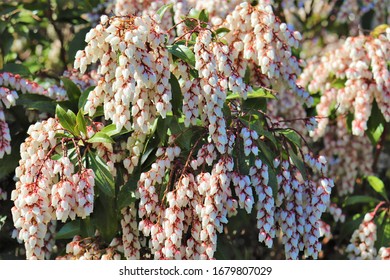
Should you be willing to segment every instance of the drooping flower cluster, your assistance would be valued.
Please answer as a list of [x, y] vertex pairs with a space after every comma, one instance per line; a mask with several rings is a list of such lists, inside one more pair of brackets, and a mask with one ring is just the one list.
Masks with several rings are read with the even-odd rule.
[[363, 222], [359, 226], [359, 228], [355, 230], [350, 240], [350, 243], [346, 249], [347, 254], [349, 259], [361, 259], [365, 260], [370, 259], [375, 259], [377, 254], [376, 248], [374, 246], [375, 242], [377, 238], [377, 227], [374, 221], [375, 213], [367, 213], [364, 218]]
[[81, 72], [85, 72], [87, 65], [100, 60], [100, 64], [97, 71], [100, 77], [94, 90], [89, 95], [84, 109], [92, 116], [99, 105], [104, 105], [105, 118], [112, 120], [119, 130], [124, 127], [129, 130], [133, 129], [146, 134], [157, 115], [165, 117], [167, 113], [171, 111], [171, 105], [170, 101], [172, 97], [170, 85], [169, 58], [167, 50], [164, 46], [165, 34], [153, 19], [147, 16], [141, 17], [115, 17], [111, 19], [103, 15], [101, 23], [91, 30], [86, 36], [87, 46], [84, 51], [79, 51], [76, 55], [75, 68], [80, 68]]
[[92, 212], [94, 197], [94, 175], [93, 170], [78, 166], [79, 171], [75, 173], [74, 166], [65, 154], [59, 161], [50, 158], [60, 144], [54, 135], [64, 131], [57, 119], [51, 118], [46, 121], [39, 122], [31, 126], [28, 131], [29, 136], [21, 146], [21, 158], [16, 173], [17, 181], [15, 190], [10, 195], [15, 204], [12, 210], [14, 224], [18, 232], [18, 239], [24, 242], [28, 259], [43, 259], [45, 255], [46, 235], [48, 226], [52, 219], [65, 221], [69, 216], [73, 220], [76, 216], [84, 218]]
[[[105, 121], [111, 120], [118, 132], [126, 130], [118, 146], [127, 151], [115, 154], [111, 143], [87, 143], [105, 162], [112, 177], [123, 176], [116, 168], [123, 160], [124, 182], [139, 171], [140, 176], [135, 193], [138, 201], [122, 209], [121, 240], [109, 247], [123, 246], [124, 256], [129, 259], [143, 258], [145, 250], [156, 259], [213, 259], [217, 246], [217, 236], [240, 207], [250, 214], [255, 205], [259, 240], [271, 249], [275, 237], [280, 236], [288, 259], [296, 259], [303, 255], [317, 259], [321, 246], [319, 241], [321, 224], [320, 219], [328, 204], [333, 182], [325, 176], [325, 159], [312, 157], [308, 161], [299, 154], [294, 157], [291, 153], [300, 145], [286, 144], [277, 147], [275, 165], [271, 167], [260, 151], [266, 144], [266, 139], [253, 129], [247, 120], [251, 113], [243, 110], [242, 101], [253, 91], [252, 87], [266, 87], [276, 93], [287, 91], [311, 105], [313, 100], [305, 90], [295, 83], [300, 72], [297, 59], [292, 55], [292, 48], [297, 47], [301, 34], [292, 30], [275, 16], [271, 7], [261, 4], [255, 7], [243, 2], [221, 22], [213, 23], [231, 30], [221, 40], [213, 26], [195, 19], [181, 20], [177, 29], [185, 43], [167, 40], [171, 31], [163, 30], [158, 17], [125, 15], [112, 17], [102, 16], [100, 23], [86, 35], [87, 47], [76, 54], [75, 67], [84, 73], [89, 65], [98, 62], [96, 87], [89, 93], [84, 109], [93, 118], [99, 106], [103, 107]], [[91, 213], [94, 201], [94, 175], [92, 170], [84, 168], [81, 160], [76, 163], [65, 152], [59, 160], [53, 160], [51, 156], [60, 144], [54, 133], [64, 131], [55, 118], [33, 127], [22, 149], [22, 160], [17, 171], [19, 182], [12, 196], [15, 206], [13, 210], [15, 225], [19, 230], [19, 238], [26, 242], [27, 258], [43, 258], [44, 234], [49, 221], [56, 219], [64, 221], [78, 217], [84, 218]], [[203, 133], [191, 135], [191, 141], [198, 137], [192, 148], [184, 148], [173, 128], [167, 128], [168, 143], [160, 139], [155, 162], [143, 166], [144, 151], [156, 123], [167, 117], [181, 127], [194, 127]], [[93, 240], [85, 246], [79, 236], [68, 245], [66, 258], [120, 258], [113, 248], [102, 254]], [[171, 113], [173, 106], [171, 85], [177, 78], [183, 97], [183, 106], [175, 110], [183, 113], [183, 119], [177, 120], [177, 112]], [[66, 74], [83, 88], [93, 83], [90, 79], [73, 73]], [[81, 142], [102, 128], [96, 123], [87, 128], [88, 135], [81, 134]], [[316, 169], [320, 178], [316, 183], [306, 172], [310, 169]], [[194, 61], [177, 54], [171, 49], [181, 47]], [[233, 93], [240, 97], [230, 103], [226, 97]], [[284, 137], [275, 130], [266, 131], [279, 139]], [[226, 104], [233, 115], [230, 120], [225, 114]], [[307, 125], [313, 129], [315, 122], [308, 119]], [[38, 227], [39, 231], [26, 232], [32, 226]], [[304, 166], [297, 169], [297, 159]], [[73, 140], [64, 137], [61, 142]], [[160, 137], [158, 130], [153, 139]]]
[[335, 181], [337, 185], [337, 191], [339, 195], [345, 195], [353, 192], [357, 177], [360, 175], [368, 175], [372, 173], [373, 160], [371, 143], [367, 136], [355, 136], [348, 133], [346, 120], [343, 116], [339, 116], [336, 121], [336, 124], [328, 125], [323, 139], [324, 147], [320, 152], [322, 154], [329, 160], [329, 174]]
[[316, 107], [318, 115], [325, 118], [320, 118], [317, 130], [312, 135], [316, 138], [321, 137], [324, 133], [329, 120], [326, 118], [334, 107], [337, 114], [341, 114], [354, 113], [354, 119], [352, 122], [352, 134], [361, 136], [367, 128], [367, 121], [371, 114], [372, 105], [374, 98], [377, 103], [386, 121], [390, 122], [390, 76], [387, 64], [390, 59], [390, 28], [388, 28], [385, 34], [381, 34], [376, 38], [372, 36], [366, 36], [350, 37], [338, 48], [331, 51], [319, 58], [314, 58], [308, 65], [300, 77], [300, 85], [307, 86], [309, 91], [313, 93], [321, 92], [322, 96], [320, 102]]
[[[270, 5], [260, 5], [253, 7], [249, 4], [244, 2], [236, 7], [234, 11], [228, 15], [223, 25], [232, 31], [224, 36], [229, 45], [233, 58], [234, 64], [241, 78], [244, 76], [247, 67], [258, 73], [254, 76], [251, 84], [256, 85], [260, 82], [264, 85], [271, 86], [277, 93], [289, 89], [290, 89], [310, 107], [313, 102], [312, 97], [301, 87], [296, 84], [297, 77], [300, 73], [299, 62], [296, 57], [292, 55], [292, 48], [297, 47], [301, 38], [301, 34], [297, 31], [290, 30], [287, 24], [281, 22], [274, 14]], [[254, 70], [258, 67], [260, 67], [259, 71]]]
[[[62, 88], [56, 85], [53, 85], [46, 88], [38, 83], [22, 77], [18, 74], [15, 74], [7, 72], [2, 72], [4, 73], [0, 73], [0, 87], [2, 86], [15, 91], [19, 91], [22, 93], [27, 93], [43, 95], [59, 101], [66, 99], [66, 91]], [[14, 106], [14, 100], [9, 99], [9, 104]], [[15, 99], [17, 99], [17, 93], [12, 93]], [[8, 105], [5, 103], [6, 107]], [[3, 103], [4, 101], [2, 97]]]
[[2, 72], [0, 75], [0, 141], [0, 159], [3, 158], [4, 154], [11, 154], [11, 139], [9, 127], [6, 118], [4, 110], [16, 105], [16, 101], [19, 97], [18, 92], [22, 93], [22, 94], [26, 93], [42, 95], [52, 98], [59, 101], [66, 99], [66, 91], [62, 88], [56, 85], [45, 87], [33, 81], [23, 78], [19, 74], [15, 74], [7, 72]]
[[140, 251], [141, 247], [139, 239], [139, 235], [137, 219], [137, 211], [135, 205], [135, 203], [131, 203], [128, 207], [122, 209], [121, 213], [122, 213], [123, 217], [121, 221], [122, 231], [122, 239], [124, 255], [126, 259], [140, 259]]
[[[219, 158], [216, 146], [212, 143], [207, 143], [201, 146], [196, 157], [186, 159], [185, 164], [179, 156], [179, 149], [176, 154], [173, 147], [160, 148], [156, 155], [159, 157], [148, 172], [142, 173], [138, 188], [140, 198], [139, 213], [141, 220], [139, 228], [145, 236], [150, 236], [149, 248], [156, 259], [213, 259], [217, 241], [217, 234], [221, 232], [229, 217], [237, 213], [239, 207], [250, 213], [255, 205], [257, 210], [257, 226], [259, 230], [258, 240], [265, 243], [270, 249], [277, 234], [281, 234], [287, 258], [298, 259], [300, 251], [305, 251], [305, 256], [316, 258], [322, 246], [318, 240], [320, 236], [320, 218], [329, 203], [329, 195], [334, 182], [323, 176], [319, 185], [310, 180], [305, 180], [295, 166], [285, 159], [280, 166], [280, 173], [277, 177], [278, 190], [275, 201], [272, 188], [269, 184], [268, 166], [259, 159], [255, 160], [254, 166], [250, 167], [248, 175], [242, 174], [239, 167], [234, 164], [232, 153], [238, 147], [236, 143], [243, 143], [243, 154], [258, 156], [260, 151], [255, 141], [261, 141], [256, 132], [245, 127], [234, 134], [228, 129], [228, 155]], [[313, 167], [322, 174], [326, 170], [324, 158], [313, 160]], [[211, 172], [205, 171], [205, 166], [211, 166]], [[133, 230], [130, 236], [135, 236], [137, 231]]]

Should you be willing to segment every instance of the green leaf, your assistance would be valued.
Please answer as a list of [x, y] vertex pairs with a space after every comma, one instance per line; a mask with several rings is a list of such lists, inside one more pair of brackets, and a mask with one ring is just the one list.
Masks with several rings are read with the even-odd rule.
[[79, 136], [79, 134], [75, 127], [76, 125], [76, 115], [70, 110], [67, 111], [67, 112], [59, 105], [57, 105], [56, 108], [56, 115], [58, 118], [60, 123], [64, 129], [69, 131], [71, 133], [76, 136]]
[[176, 44], [172, 45], [167, 46], [168, 52], [169, 52], [174, 56], [183, 60], [192, 66], [195, 67], [195, 56], [192, 50], [190, 50], [187, 46], [183, 45]]
[[156, 131], [157, 135], [163, 144], [164, 144], [167, 138], [168, 138], [167, 131], [170, 126], [171, 120], [172, 122], [172, 117], [168, 117], [164, 119], [160, 118], [158, 118], [157, 123]]
[[96, 87], [94, 86], [90, 86], [92, 87], [89, 87], [85, 90], [83, 92], [80, 97], [78, 101], [78, 107], [79, 109], [84, 108], [86, 102], [90, 92]]
[[9, 72], [14, 74], [18, 74], [22, 76], [27, 76], [31, 75], [31, 73], [29, 69], [25, 66], [21, 64], [12, 63], [8, 63], [4, 65], [2, 69], [0, 69], [0, 72]]
[[103, 132], [100, 131], [95, 134], [89, 139], [86, 141], [89, 143], [114, 143], [114, 140], [108, 135]]
[[386, 192], [385, 186], [382, 180], [375, 176], [367, 176], [366, 178], [370, 185], [374, 190], [388, 201], [389, 200], [387, 195]]
[[119, 133], [117, 129], [115, 124], [111, 124], [106, 126], [99, 132], [101, 132], [111, 137], [112, 136]]
[[171, 73], [169, 81], [171, 86], [172, 96], [172, 102], [171, 100], [172, 106], [172, 110], [174, 115], [177, 116], [181, 116], [181, 112], [183, 104], [183, 97], [179, 83], [175, 75]]
[[209, 12], [208, 14], [207, 10], [203, 9], [199, 14], [199, 20], [203, 22], [208, 23], [209, 19]]
[[55, 112], [55, 105], [56, 107], [54, 100], [46, 96], [34, 94], [29, 94], [25, 93], [27, 94], [21, 94], [17, 100], [16, 99], [16, 104], [19, 105], [26, 107], [26, 109], [31, 110], [37, 110], [41, 112], [46, 112], [53, 115]]
[[120, 211], [125, 207], [129, 206], [133, 201], [134, 203], [136, 199], [135, 192], [137, 188], [137, 183], [139, 179], [139, 175], [132, 175], [129, 180], [125, 185], [123, 185], [118, 194], [117, 199], [117, 205], [118, 211]]
[[383, 115], [378, 107], [377, 103], [374, 100], [372, 107], [371, 114], [368, 120], [367, 125], [366, 135], [368, 136], [370, 140], [373, 145], [376, 145], [383, 134], [386, 123], [385, 119], [384, 119]]
[[58, 239], [68, 239], [72, 238], [76, 235], [79, 235], [80, 233], [80, 220], [75, 220], [67, 223], [56, 233], [55, 238]]
[[225, 35], [230, 32], [230, 29], [224, 27], [220, 27], [222, 28], [219, 28], [215, 31], [216, 35], [220, 38], [224, 36]]
[[292, 149], [290, 149], [289, 152], [290, 158], [291, 156], [292, 161], [296, 167], [297, 167], [301, 174], [304, 179], [307, 180], [307, 175], [306, 168], [304, 163], [299, 156], [298, 157]]
[[160, 18], [161, 19], [162, 19], [166, 11], [172, 8], [173, 6], [172, 2], [171, 4], [167, 4], [162, 6], [162, 7], [158, 9], [156, 13]]
[[82, 109], [80, 109], [76, 117], [76, 122], [78, 130], [81, 132], [85, 135], [87, 135], [87, 129], [86, 122], [84, 117], [84, 113]]
[[345, 85], [346, 79], [338, 79], [334, 80], [331, 84], [332, 89], [333, 88], [340, 89], [345, 87]]
[[110, 243], [114, 237], [117, 232], [118, 223], [117, 218], [120, 216], [116, 214], [114, 199], [111, 197], [107, 197], [103, 195], [96, 199], [95, 202], [94, 211], [91, 217], [93, 224], [98, 229], [101, 236], [105, 242]]
[[[259, 148], [261, 153], [260, 152], [260, 157], [264, 162], [265, 160], [268, 166], [272, 166], [273, 165], [273, 161], [275, 158], [274, 154], [273, 153], [269, 147], [260, 139], [259, 138], [256, 142]], [[265, 157], [262, 158], [261, 155], [262, 153]]]
[[97, 188], [104, 194], [109, 197], [114, 197], [115, 193], [115, 186], [114, 179], [107, 165], [103, 159], [93, 152], [89, 151], [87, 155], [89, 164], [89, 167], [94, 171], [95, 175], [95, 180]]
[[80, 223], [80, 232], [81, 236], [88, 237], [94, 236], [95, 234], [96, 228], [93, 224], [90, 217], [88, 215], [86, 218], [81, 220]]
[[390, 218], [387, 214], [386, 216], [386, 211], [383, 211], [376, 220], [377, 227], [377, 240], [375, 244], [375, 246], [379, 251], [379, 248], [384, 247], [389, 247], [390, 241]]
[[[252, 92], [248, 93], [247, 99], [260, 98], [269, 98], [274, 99], [276, 98], [271, 92], [266, 90], [262, 88], [258, 88], [260, 89], [253, 90]], [[241, 96], [239, 93], [231, 93], [233, 94], [229, 94], [226, 98], [226, 100], [238, 99], [242, 97]]]
[[60, 154], [53, 154], [51, 157], [52, 160], [56, 160], [57, 161], [61, 159], [62, 157], [62, 155]]
[[343, 207], [348, 206], [363, 203], [377, 203], [381, 202], [377, 199], [376, 198], [364, 195], [353, 195], [355, 196], [351, 196], [346, 199], [343, 205], [345, 206]]
[[302, 146], [301, 142], [301, 138], [296, 131], [295, 131], [291, 129], [287, 128], [287, 129], [278, 130], [279, 133], [282, 134], [295, 145], [295, 146], [300, 147]]
[[81, 92], [78, 86], [69, 79], [70, 78], [62, 77], [61, 80], [63, 82], [65, 90], [66, 90], [67, 94], [68, 97], [71, 102], [77, 102], [78, 105], [78, 101], [81, 95]]

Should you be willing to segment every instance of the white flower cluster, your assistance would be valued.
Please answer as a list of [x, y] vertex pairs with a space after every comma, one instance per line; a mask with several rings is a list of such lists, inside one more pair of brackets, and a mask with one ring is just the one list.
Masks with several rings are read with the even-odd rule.
[[344, 213], [342, 213], [342, 209], [335, 204], [336, 203], [331, 203], [328, 208], [327, 211], [328, 212], [332, 215], [335, 222], [341, 221], [339, 222], [344, 223], [346, 218]]
[[[275, 213], [276, 219], [280, 225], [284, 234], [282, 240], [285, 245], [285, 253], [287, 258], [295, 259], [298, 258], [299, 251], [305, 251], [305, 256], [308, 257], [318, 258], [318, 254], [321, 249], [321, 243], [317, 240], [320, 236], [319, 221], [327, 206], [330, 200], [330, 192], [334, 185], [331, 179], [324, 177], [321, 178], [318, 183], [308, 179], [304, 180], [301, 174], [294, 165], [292, 167], [289, 161], [284, 160], [280, 163], [281, 167], [281, 173], [277, 177], [279, 188], [276, 199], [276, 204], [277, 208]], [[317, 170], [322, 173], [322, 166], [318, 166]], [[286, 206], [284, 209], [280, 207], [282, 203]], [[314, 169], [318, 165], [314, 165]]]
[[[4, 157], [5, 154], [10, 154], [11, 152], [11, 139], [9, 127], [7, 122], [6, 121], [5, 117], [4, 112], [1, 107], [1, 102], [0, 104], [0, 159]], [[0, 95], [1, 93], [1, 87], [0, 89]]]
[[[197, 37], [194, 48], [196, 64], [194, 69], [198, 70], [200, 80], [194, 80], [200, 84], [201, 94], [197, 99], [203, 103], [203, 114], [208, 117], [206, 120], [209, 124], [209, 133], [218, 151], [223, 154], [227, 151], [228, 137], [227, 139], [226, 122], [222, 110], [227, 94], [226, 92], [228, 85], [227, 81], [229, 76], [227, 73], [231, 74], [232, 70], [229, 64], [218, 65], [218, 61], [226, 62], [229, 49], [227, 46], [221, 46], [217, 43], [212, 43], [212, 33], [208, 30], [202, 30]], [[240, 86], [239, 92], [244, 96], [248, 89], [240, 77], [235, 81], [229, 82], [229, 86], [236, 84]], [[230, 77], [237, 77], [236, 74]], [[221, 70], [221, 66], [226, 69]]]
[[296, 84], [297, 77], [300, 73], [299, 64], [297, 58], [292, 55], [292, 47], [298, 47], [301, 36], [299, 32], [290, 30], [287, 24], [281, 22], [274, 14], [271, 6], [260, 4], [254, 8], [249, 4], [245, 2], [236, 7], [234, 11], [227, 16], [223, 26], [231, 30], [224, 37], [228, 43], [230, 48], [233, 52], [234, 64], [239, 71], [240, 76], [243, 77], [248, 66], [252, 68], [250, 64], [254, 63], [260, 67], [261, 71], [256, 78], [258, 80], [266, 80], [276, 92], [281, 92], [290, 88], [299, 97], [304, 100], [307, 105], [311, 106], [314, 103], [312, 97], [301, 87]]
[[345, 195], [351, 193], [353, 193], [356, 179], [359, 175], [368, 175], [372, 173], [373, 160], [372, 153], [372, 146], [370, 141], [367, 136], [355, 136], [348, 133], [346, 119], [339, 115], [335, 125], [328, 125], [323, 139], [324, 147], [319, 153], [322, 154], [328, 159], [329, 172], [328, 174], [335, 180], [337, 187], [337, 191], [339, 195]]
[[141, 154], [144, 148], [144, 146], [146, 139], [146, 135], [142, 133], [138, 132], [135, 132], [131, 134], [131, 135], [127, 140], [126, 146], [126, 150], [130, 151], [129, 152], [129, 155], [123, 160], [123, 164], [124, 166], [127, 170], [129, 174], [133, 174], [134, 168], [138, 166]]
[[203, 99], [204, 99], [201, 93], [200, 83], [198, 78], [191, 80], [190, 71], [190, 66], [186, 63], [182, 61], [177, 61], [176, 65], [173, 65], [171, 70], [174, 75], [179, 78], [179, 82], [183, 96], [183, 103], [182, 110], [184, 117], [184, 124], [187, 128], [191, 125], [196, 125], [197, 120], [200, 116], [199, 115], [199, 107], [202, 108], [204, 107]]
[[[33, 81], [23, 78], [19, 74], [15, 74], [7, 72], [2, 72], [0, 75], [0, 141], [0, 159], [4, 157], [4, 154], [11, 154], [11, 138], [9, 128], [4, 111], [4, 107], [9, 108], [16, 105], [16, 101], [19, 97], [18, 92], [23, 93], [35, 94], [42, 95], [52, 98], [58, 101], [60, 101], [67, 99], [66, 92], [63, 88], [56, 85], [45, 87]], [[30, 114], [29, 110], [27, 113]]]
[[376, 247], [375, 249], [374, 244], [377, 238], [377, 227], [374, 221], [375, 213], [367, 213], [364, 218], [363, 222], [359, 226], [358, 230], [355, 230], [350, 240], [350, 244], [347, 246], [346, 251], [349, 259], [356, 259], [371, 260], [376, 258], [377, 254]]
[[11, 198], [14, 202], [12, 213], [15, 227], [18, 231], [17, 238], [25, 243], [27, 259], [43, 259], [46, 253], [45, 248], [47, 241], [46, 235], [49, 223], [53, 220], [59, 220], [66, 221], [68, 217], [74, 220], [76, 216], [84, 218], [92, 213], [94, 200], [94, 172], [79, 165], [77, 173], [72, 162], [65, 155], [59, 160], [51, 159], [56, 147], [61, 144], [55, 136], [56, 132], [60, 133], [64, 131], [57, 119], [51, 118], [42, 122], [38, 122], [30, 127], [28, 131], [29, 136], [21, 146], [21, 159], [15, 172], [18, 179], [15, 190], [11, 192]]
[[260, 159], [255, 160], [255, 166], [251, 167], [249, 172], [251, 183], [254, 188], [257, 195], [258, 199], [256, 206], [257, 210], [257, 228], [259, 229], [259, 233], [258, 238], [259, 242], [264, 242], [267, 247], [271, 248], [273, 244], [273, 239], [276, 234], [275, 207], [275, 203], [272, 189], [269, 185], [268, 165], [262, 163]]
[[126, 259], [140, 259], [140, 251], [141, 247], [140, 243], [139, 238], [138, 224], [136, 219], [137, 213], [136, 206], [135, 208], [135, 203], [131, 203], [128, 207], [123, 208], [121, 212], [123, 216], [121, 221], [122, 231], [122, 238], [124, 255]]
[[327, 53], [319, 58], [314, 58], [308, 65], [300, 77], [299, 83], [303, 86], [308, 87], [309, 91], [314, 93], [319, 92], [322, 94], [320, 102], [316, 107], [318, 115], [325, 118], [319, 119], [318, 127], [311, 135], [316, 138], [323, 136], [326, 127], [329, 121], [327, 117], [333, 108], [337, 108], [336, 113], [342, 115], [350, 112], [354, 114], [354, 119], [352, 122], [352, 134], [361, 136], [367, 128], [367, 121], [371, 114], [372, 104], [373, 100], [375, 99], [386, 121], [390, 122], [390, 76], [387, 64], [390, 59], [390, 28], [387, 28], [386, 34], [382, 34], [377, 37], [369, 36], [348, 37], [346, 41], [339, 47]]
[[54, 174], [59, 173], [60, 181], [52, 186], [51, 195], [51, 205], [54, 207], [57, 219], [64, 222], [69, 218], [74, 220], [76, 216], [84, 218], [92, 213], [94, 200], [94, 172], [90, 169], [84, 169], [78, 173], [74, 173], [74, 166], [71, 162], [68, 157], [63, 157], [54, 164]]
[[91, 238], [87, 238], [83, 239], [82, 237], [77, 235], [73, 237], [72, 241], [66, 245], [66, 254], [63, 256], [57, 257], [57, 260], [119, 260], [122, 258], [123, 248], [122, 241], [118, 238], [114, 238], [111, 242], [107, 247], [103, 246], [99, 238], [98, 232], [95, 237]]
[[44, 259], [45, 251], [41, 248], [45, 247], [44, 240], [49, 222], [55, 218], [51, 203], [51, 187], [54, 183], [54, 160], [47, 158], [47, 154], [56, 144], [55, 131], [61, 131], [61, 127], [55, 119], [50, 119], [43, 122], [39, 122], [29, 128], [28, 133], [30, 135], [21, 146], [21, 158], [19, 166], [16, 170], [16, 177], [20, 179], [17, 181], [15, 190], [12, 191], [11, 198], [16, 205], [11, 209], [15, 228], [19, 231], [17, 237], [25, 243], [26, 255], [28, 259]]
[[84, 109], [92, 116], [99, 105], [104, 105], [105, 118], [112, 120], [119, 131], [124, 127], [129, 130], [133, 129], [145, 133], [149, 132], [150, 125], [158, 115], [165, 117], [172, 107], [170, 101], [172, 97], [170, 82], [169, 59], [168, 52], [164, 45], [165, 33], [150, 16], [138, 17], [115, 17], [110, 19], [106, 16], [102, 16], [101, 23], [94, 28], [85, 36], [88, 44], [84, 50], [77, 53], [74, 66], [84, 72], [89, 64], [100, 61], [97, 71], [100, 77], [94, 90], [89, 95]]
[[[56, 85], [49, 86], [47, 88], [41, 85], [36, 82], [23, 78], [19, 74], [15, 74], [7, 72], [2, 72], [4, 73], [0, 73], [0, 87], [2, 86], [13, 89], [22, 93], [26, 93], [42, 95], [49, 97], [58, 101], [65, 100], [67, 97], [66, 92], [63, 88]], [[14, 105], [14, 100], [17, 99], [17, 94], [16, 96], [15, 93], [12, 94], [14, 98], [10, 97], [9, 102], [12, 105]], [[8, 105], [5, 103], [6, 107]], [[3, 97], [2, 100], [4, 102]]]

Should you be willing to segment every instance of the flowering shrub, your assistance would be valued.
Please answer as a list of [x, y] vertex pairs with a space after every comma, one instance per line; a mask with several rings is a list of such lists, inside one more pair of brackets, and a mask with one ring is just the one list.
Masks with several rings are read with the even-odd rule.
[[[23, 247], [17, 251], [29, 259], [212, 259], [222, 257], [222, 245], [255, 238], [262, 253], [251, 251], [252, 256], [269, 257], [271, 252], [283, 248], [276, 257], [285, 259], [322, 258], [331, 239], [341, 239], [344, 257], [366, 259], [389, 258], [389, 202], [385, 182], [375, 176], [386, 173], [379, 160], [384, 149], [389, 118], [389, 53], [390, 29], [376, 29], [371, 34], [348, 38], [343, 42], [328, 46], [329, 52], [306, 63], [299, 57], [301, 34], [277, 15], [280, 10], [293, 14], [298, 10], [284, 3], [271, 5], [266, 1], [143, 1], [117, 1], [102, 4], [97, 1], [91, 14], [89, 7], [79, 6], [85, 13], [72, 22], [81, 35], [76, 34], [72, 40], [61, 30], [60, 11], [73, 10], [71, 6], [51, 7], [47, 16], [60, 45], [59, 76], [32, 71], [21, 64], [5, 63], [0, 74], [0, 157], [3, 163], [11, 159], [9, 168], [4, 168], [0, 176], [8, 185], [0, 190], [0, 199], [10, 198], [9, 217], [13, 227], [12, 235]], [[18, 25], [24, 13], [29, 13], [29, 5], [21, 4], [22, 13], [16, 16], [12, 12], [15, 6], [11, 2], [6, 18]], [[24, 60], [18, 48], [12, 51], [2, 46], [10, 54], [5, 61]], [[356, 181], [372, 186], [374, 192], [357, 189]], [[20, 40], [20, 33], [7, 26], [4, 30]], [[235, 237], [237, 229], [242, 226], [249, 234]], [[363, 204], [364, 208], [353, 217], [355, 204]], [[14, 185], [8, 176], [15, 166]], [[346, 6], [340, 7], [339, 21]], [[2, 231], [11, 230], [5, 222]], [[37, 24], [38, 31], [47, 26]], [[87, 19], [89, 26], [80, 27]]]

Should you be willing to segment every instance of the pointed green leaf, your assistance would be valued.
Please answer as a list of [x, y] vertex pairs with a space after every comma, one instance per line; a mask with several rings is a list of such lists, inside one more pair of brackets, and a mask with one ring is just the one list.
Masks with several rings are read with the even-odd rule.
[[88, 156], [89, 168], [90, 168], [94, 171], [95, 175], [95, 180], [97, 188], [104, 194], [109, 197], [114, 197], [115, 193], [115, 186], [114, 179], [105, 161], [92, 151], [89, 151], [87, 155]]
[[27, 76], [31, 75], [31, 73], [29, 69], [25, 66], [22, 64], [10, 63], [8, 63], [4, 65], [2, 69], [0, 69], [0, 72], [9, 72], [14, 74], [18, 74], [22, 76]]
[[364, 195], [353, 195], [355, 196], [351, 196], [346, 199], [343, 205], [345, 206], [343, 207], [348, 206], [363, 203], [379, 203], [379, 200], [373, 197], [368, 196]]
[[156, 13], [160, 18], [161, 19], [162, 19], [166, 11], [172, 8], [173, 6], [172, 2], [171, 4], [168, 4], [164, 5], [158, 9]]
[[135, 192], [137, 188], [137, 183], [139, 179], [139, 175], [132, 175], [129, 180], [126, 184], [122, 186], [117, 197], [117, 203], [118, 211], [120, 211], [125, 207], [129, 206], [133, 201], [134, 203], [136, 199]]
[[386, 191], [385, 186], [382, 180], [375, 176], [367, 176], [367, 180], [372, 188], [379, 194], [383, 197], [388, 201], [389, 200]]
[[376, 247], [378, 251], [381, 247], [389, 247], [390, 241], [390, 219], [389, 215], [386, 214], [387, 211], [382, 211], [375, 220], [375, 222], [377, 226], [377, 239], [375, 243], [375, 247]]
[[181, 112], [183, 104], [183, 97], [179, 83], [176, 77], [176, 76], [171, 73], [171, 75], [169, 81], [171, 86], [172, 96], [172, 110], [174, 115], [177, 116], [181, 116]]
[[89, 143], [114, 143], [114, 141], [110, 136], [105, 133], [100, 131], [95, 134], [89, 139], [86, 141]]
[[230, 29], [223, 27], [219, 28], [214, 32], [218, 35], [219, 38], [224, 36], [225, 35], [230, 32]]
[[82, 109], [80, 109], [77, 115], [76, 120], [77, 127], [79, 131], [80, 131], [85, 135], [87, 135], [87, 129], [86, 122], [84, 117], [84, 113]]
[[290, 156], [292, 161], [296, 167], [297, 167], [301, 174], [304, 179], [307, 180], [307, 176], [306, 167], [304, 163], [298, 155], [291, 149], [289, 150], [289, 154]]
[[207, 10], [203, 9], [199, 14], [199, 20], [203, 22], [208, 23], [209, 19], [209, 12], [208, 14]]
[[79, 88], [73, 81], [68, 78], [64, 77], [62, 77], [61, 80], [63, 82], [65, 90], [66, 90], [69, 100], [73, 102], [78, 102], [79, 99], [81, 95], [81, 92]]
[[75, 129], [76, 123], [76, 116], [72, 111], [68, 110], [67, 112], [59, 105], [57, 105], [56, 110], [56, 115], [58, 118], [60, 123], [65, 130], [67, 130], [74, 135], [77, 136], [79, 135], [78, 131]]
[[194, 67], [195, 65], [195, 56], [192, 50], [190, 50], [187, 46], [183, 45], [176, 44], [172, 45], [167, 46], [168, 51], [174, 56], [183, 60], [189, 64]]
[[291, 129], [287, 128], [288, 129], [278, 130], [279, 133], [284, 135], [287, 139], [291, 141], [295, 146], [300, 147], [302, 146], [301, 141], [302, 140], [298, 133], [295, 131]]
[[79, 235], [80, 233], [80, 220], [75, 220], [67, 223], [56, 233], [55, 238], [58, 239], [68, 239], [72, 238], [76, 235]]
[[119, 133], [117, 129], [115, 124], [111, 124], [106, 126], [100, 131], [100, 132], [105, 134], [111, 137], [112, 136]]
[[46, 112], [50, 114], [54, 114], [55, 112], [55, 108], [56, 106], [54, 100], [46, 96], [34, 94], [30, 94], [26, 93], [20, 95], [16, 102], [17, 105], [21, 105], [28, 109], [29, 110], [37, 110], [41, 112]]
[[[258, 89], [254, 90], [247, 95], [247, 99], [260, 98], [269, 98], [274, 99], [276, 98], [271, 92], [261, 88]], [[233, 94], [229, 94], [226, 98], [226, 100], [238, 99], [242, 97], [241, 96], [239, 93], [231, 93]]]
[[108, 243], [111, 242], [117, 232], [118, 228], [118, 223], [117, 218], [119, 217], [115, 210], [115, 200], [111, 197], [107, 197], [103, 195], [96, 199], [95, 204], [94, 211], [91, 217], [92, 222], [94, 226], [98, 229], [100, 234], [104, 241]]

